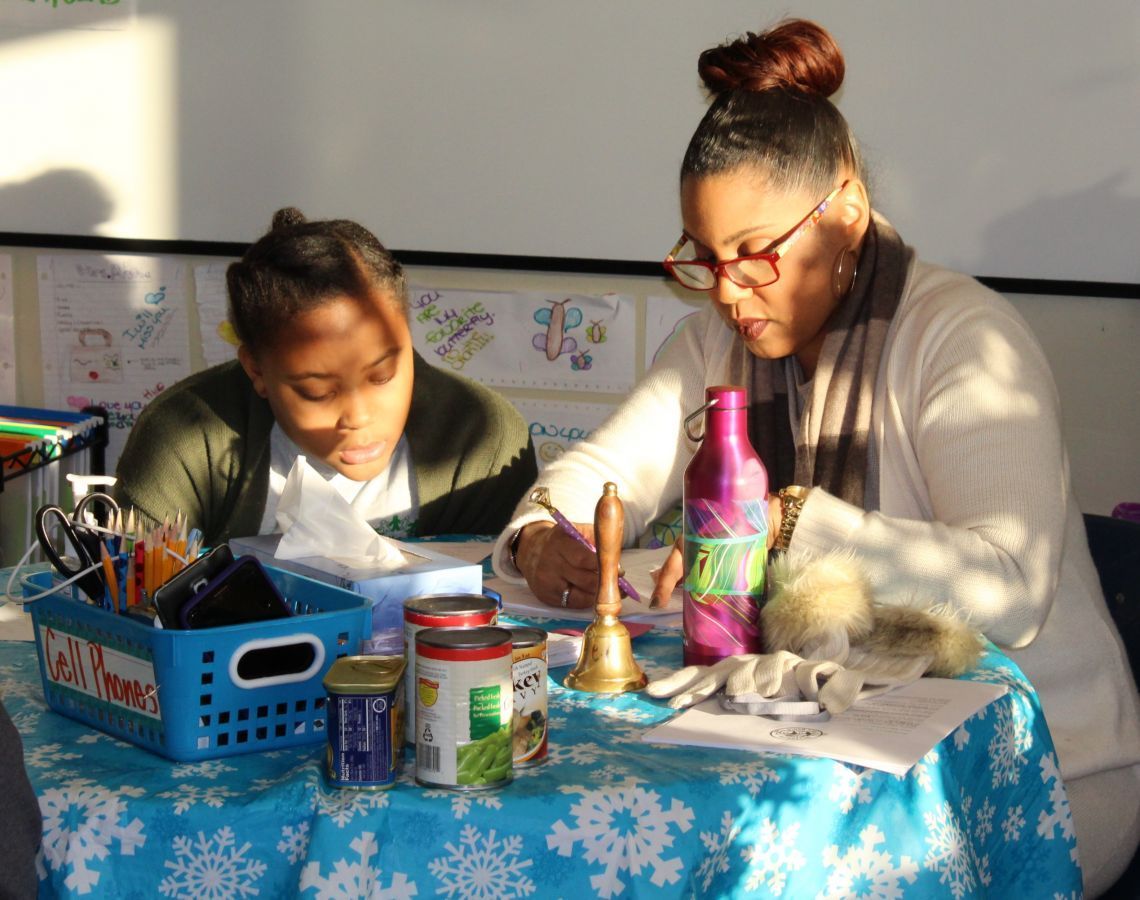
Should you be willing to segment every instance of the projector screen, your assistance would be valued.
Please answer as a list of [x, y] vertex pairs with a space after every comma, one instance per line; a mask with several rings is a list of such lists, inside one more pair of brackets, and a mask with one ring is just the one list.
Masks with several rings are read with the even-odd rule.
[[[767, 27], [791, 13], [791, 5], [756, 0], [515, 2], [230, 0], [120, 0], [101, 20], [69, 18], [68, 11], [91, 6], [0, 1], [0, 134], [0, 232], [177, 241], [250, 242], [265, 230], [276, 207], [295, 204], [309, 216], [357, 218], [395, 250], [659, 262], [680, 230], [676, 184], [681, 156], [706, 104], [695, 72], [698, 52], [733, 36]], [[874, 203], [923, 257], [980, 276], [1140, 283], [1140, 9], [1134, 0], [918, 3], [824, 0], [794, 4], [794, 12], [830, 28], [847, 56], [847, 78], [835, 100], [863, 144]]]

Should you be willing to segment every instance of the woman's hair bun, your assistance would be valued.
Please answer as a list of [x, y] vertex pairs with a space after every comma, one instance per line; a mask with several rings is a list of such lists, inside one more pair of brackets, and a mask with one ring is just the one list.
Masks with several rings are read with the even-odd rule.
[[714, 94], [735, 90], [762, 91], [777, 88], [831, 97], [842, 84], [845, 71], [843, 55], [835, 41], [827, 31], [815, 23], [799, 19], [789, 19], [762, 33], [747, 33], [742, 37], [702, 52], [698, 62], [698, 72], [706, 87]]
[[278, 210], [273, 217], [271, 225], [271, 231], [276, 231], [288, 228], [302, 224], [306, 222], [306, 218], [300, 210], [294, 207], [287, 207]]

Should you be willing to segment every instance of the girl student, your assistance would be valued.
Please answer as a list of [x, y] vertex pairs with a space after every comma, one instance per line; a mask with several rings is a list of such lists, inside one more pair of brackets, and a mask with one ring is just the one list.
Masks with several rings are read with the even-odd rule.
[[277, 531], [275, 510], [287, 475], [300, 454], [383, 534], [399, 537], [452, 533], [497, 533], [538, 470], [527, 426], [515, 408], [497, 393], [463, 377], [430, 367], [414, 349], [407, 319], [407, 286], [401, 266], [369, 230], [347, 220], [307, 221], [297, 209], [277, 211], [270, 230], [227, 270], [230, 322], [240, 342], [237, 360], [196, 373], [166, 390], [147, 407], [132, 430], [117, 467], [116, 499], [157, 522], [181, 509], [209, 546], [236, 537]]
[[[626, 546], [681, 499], [683, 473], [696, 448], [686, 437], [684, 417], [702, 406], [708, 385], [739, 384], [749, 387], [749, 436], [770, 473], [770, 545], [811, 554], [844, 548], [862, 559], [878, 602], [944, 601], [1005, 650], [1034, 683], [1049, 721], [1071, 806], [1087, 892], [1093, 897], [1120, 875], [1140, 840], [1140, 714], [1137, 690], [1105, 605], [1070, 482], [1056, 390], [1046, 360], [1030, 329], [1006, 300], [968, 277], [921, 262], [870, 202], [857, 145], [847, 122], [830, 100], [845, 76], [842, 54], [829, 34], [811, 22], [790, 21], [703, 52], [697, 68], [713, 99], [682, 160], [680, 185], [683, 234], [664, 261], [683, 288], [707, 294], [709, 302], [664, 348], [653, 367], [602, 427], [543, 471], [552, 502], [588, 537], [600, 485], [614, 480], [624, 503]], [[497, 543], [493, 562], [502, 577], [525, 579], [540, 600], [557, 607], [591, 605], [597, 583], [597, 560], [533, 505], [523, 501]], [[683, 571], [676, 549], [659, 575], [654, 598], [668, 597]]]

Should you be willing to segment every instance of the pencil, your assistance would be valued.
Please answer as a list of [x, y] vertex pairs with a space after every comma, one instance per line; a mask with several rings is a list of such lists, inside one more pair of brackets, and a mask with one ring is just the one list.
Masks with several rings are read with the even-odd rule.
[[119, 595], [118, 580], [115, 573], [114, 564], [105, 544], [100, 541], [101, 561], [105, 576], [106, 587], [105, 592], [108, 596], [111, 608], [114, 612], [119, 613]]

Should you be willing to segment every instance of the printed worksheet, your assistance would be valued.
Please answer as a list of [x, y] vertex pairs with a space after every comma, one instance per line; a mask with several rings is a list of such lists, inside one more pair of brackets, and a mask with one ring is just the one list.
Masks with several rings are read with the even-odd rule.
[[8, 255], [0, 255], [0, 403], [10, 405], [15, 404], [16, 378], [14, 306], [12, 280], [12, 257]]
[[147, 403], [166, 388], [190, 373], [188, 330], [182, 264], [158, 257], [111, 255], [40, 256], [38, 269], [44, 400], [49, 408], [77, 411], [88, 405], [101, 405], [108, 410], [110, 431], [106, 462], [108, 470], [113, 472], [128, 432]]
[[411, 291], [410, 320], [415, 344], [420, 353], [435, 366], [457, 372], [492, 386], [624, 393], [635, 383], [635, 303], [633, 298], [612, 294], [601, 296], [531, 292], [507, 293], [420, 288]]
[[723, 709], [716, 697], [706, 700], [645, 733], [643, 741], [783, 753], [830, 758], [902, 776], [947, 735], [977, 711], [1005, 693], [1007, 686], [954, 679], [923, 678], [883, 694], [858, 701], [844, 712], [822, 722], [792, 722], [764, 716], [744, 714]]

